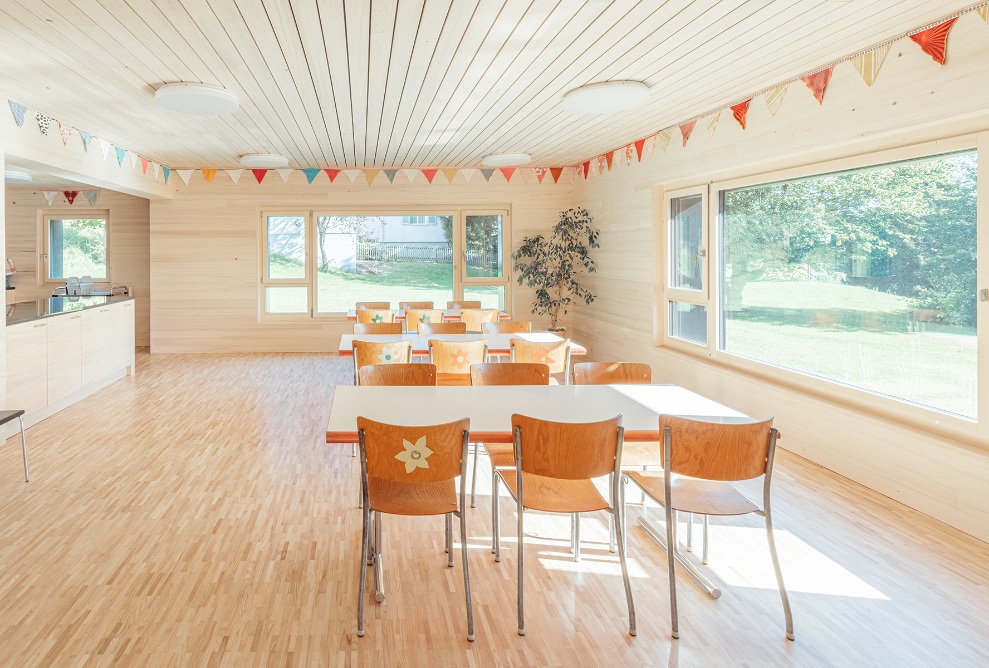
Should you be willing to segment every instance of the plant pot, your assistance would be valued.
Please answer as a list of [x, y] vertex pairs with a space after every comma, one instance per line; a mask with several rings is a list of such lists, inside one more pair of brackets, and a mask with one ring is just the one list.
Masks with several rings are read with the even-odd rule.
[[547, 328], [546, 331], [555, 335], [563, 339], [566, 339], [567, 331], [565, 327], [558, 327], [554, 328]]

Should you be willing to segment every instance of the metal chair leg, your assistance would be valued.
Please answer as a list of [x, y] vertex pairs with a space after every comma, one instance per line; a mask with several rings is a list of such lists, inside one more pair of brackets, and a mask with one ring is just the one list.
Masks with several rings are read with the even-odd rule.
[[693, 513], [687, 513], [687, 518], [686, 522], [687, 528], [686, 551], [691, 552], [692, 550], [693, 526]]
[[[609, 518], [609, 550], [612, 554], [616, 551], [616, 547], [615, 543], [616, 539], [616, 531], [615, 526], [616, 518], [616, 514], [612, 513]], [[614, 488], [614, 472], [609, 475], [609, 488]]]
[[364, 621], [364, 603], [366, 583], [366, 573], [370, 539], [369, 512], [366, 508], [362, 513], [362, 534], [361, 557], [359, 573], [359, 581], [357, 621], [358, 628], [357, 635], [362, 638], [365, 634]]
[[23, 416], [19, 416], [20, 428], [22, 443], [22, 450], [25, 473], [25, 481], [29, 483], [30, 479], [28, 460], [26, 448], [26, 440]]
[[794, 637], [792, 615], [788, 598], [783, 579], [775, 543], [770, 508], [767, 500], [765, 507], [765, 517], [769, 546], [779, 590], [784, 609], [785, 616], [786, 638], [792, 641]]
[[356, 457], [357, 455], [357, 446], [356, 442], [353, 446], [352, 457]]
[[492, 510], [492, 551], [495, 555], [495, 561], [499, 563], [501, 559], [500, 548], [500, 502], [498, 484], [498, 477], [496, 472], [492, 469], [492, 492], [491, 496]]
[[468, 627], [468, 640], [472, 642], [475, 641], [470, 574], [469, 569], [466, 524], [465, 512], [461, 511], [459, 514], [460, 524], [460, 533], [466, 601], [466, 607]]
[[621, 480], [621, 484], [619, 485], [620, 513], [620, 520], [622, 524], [621, 529], [621, 535], [620, 539], [623, 543], [622, 547], [627, 552], [628, 548], [627, 543], [627, 523], [626, 514], [627, 510], [626, 503], [626, 488], [629, 482], [628, 478], [622, 473]]
[[453, 559], [452, 538], [453, 530], [453, 513], [446, 513], [446, 551], [448, 554], [448, 567], [451, 568], [454, 566]]
[[580, 550], [580, 539], [581, 519], [579, 513], [572, 513], [573, 521], [573, 533], [574, 555], [574, 561], [578, 563], [581, 559]]
[[709, 515], [703, 515], [703, 543], [702, 564], [708, 564], [709, 560], [708, 558], [709, 554]]
[[382, 532], [381, 513], [375, 510], [374, 531], [374, 565], [375, 597], [376, 601], [380, 603], [384, 601], [385, 597], [385, 592], [383, 574], [382, 542]]
[[[624, 545], [625, 541], [624, 530], [622, 526], [625, 522], [620, 522], [613, 516], [613, 524], [619, 533], [617, 541], [617, 547], [621, 565], [629, 616], [629, 634], [633, 636], [637, 635], [635, 611], [627, 568], [625, 548]], [[621, 512], [619, 509], [613, 512]]]
[[525, 635], [524, 617], [524, 536], [523, 507], [520, 499], [518, 502], [518, 520], [517, 524], [518, 536], [518, 547], [517, 568], [518, 572], [517, 591], [518, 623], [518, 633], [521, 637]]
[[674, 534], [674, 511], [670, 510], [669, 493], [667, 493], [666, 514], [666, 530], [670, 596], [671, 619], [672, 625], [672, 638], [679, 638], [678, 625], [678, 617], [676, 587], [675, 562], [674, 553], [676, 548], [676, 544]]
[[471, 508], [476, 508], [476, 493], [477, 469], [479, 454], [479, 444], [474, 443], [474, 455], [472, 479], [471, 492]]

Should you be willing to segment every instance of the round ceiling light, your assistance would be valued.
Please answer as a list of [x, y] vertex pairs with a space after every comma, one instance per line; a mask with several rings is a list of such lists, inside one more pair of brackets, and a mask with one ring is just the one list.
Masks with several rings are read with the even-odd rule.
[[241, 165], [247, 168], [272, 169], [283, 168], [288, 165], [288, 159], [280, 155], [272, 154], [250, 154], [241, 156], [240, 161]]
[[28, 173], [16, 171], [4, 171], [4, 179], [6, 183], [29, 183], [33, 181], [33, 177]]
[[530, 155], [525, 153], [507, 153], [505, 154], [492, 154], [484, 157], [482, 161], [483, 166], [490, 167], [509, 167], [529, 164], [532, 160]]
[[647, 102], [650, 94], [648, 86], [641, 82], [635, 81], [608, 81], [583, 86], [569, 91], [564, 95], [562, 103], [564, 109], [569, 112], [579, 114], [598, 114], [615, 112], [641, 106]]
[[165, 84], [155, 91], [155, 103], [162, 108], [190, 114], [208, 115], [227, 114], [236, 112], [239, 108], [239, 100], [235, 94], [221, 87], [205, 84], [183, 83]]

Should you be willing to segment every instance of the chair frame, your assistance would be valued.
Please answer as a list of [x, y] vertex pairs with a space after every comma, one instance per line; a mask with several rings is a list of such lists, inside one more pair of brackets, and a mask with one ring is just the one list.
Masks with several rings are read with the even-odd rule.
[[[565, 352], [564, 367], [562, 372], [564, 376], [564, 384], [569, 385], [571, 381], [571, 357], [572, 341], [569, 339], [564, 339], [567, 344]], [[524, 339], [514, 338], [509, 338], [510, 350], [510, 361], [515, 363], [515, 355], [516, 341], [522, 341], [524, 345], [533, 345], [533, 343]], [[558, 345], [554, 341], [552, 345]]]
[[481, 334], [506, 334], [531, 333], [532, 329], [532, 325], [531, 321], [501, 320], [498, 321], [481, 323]]
[[[405, 333], [416, 333], [418, 330], [418, 325], [426, 323], [421, 323], [416, 319], [414, 320], [411, 314], [417, 315], [424, 312], [433, 312], [439, 315], [438, 323], [444, 322], [444, 311], [441, 309], [428, 309], [411, 308], [407, 309], [404, 309], [405, 323]], [[415, 323], [415, 327], [410, 329], [414, 323]]]
[[[357, 343], [365, 343], [354, 340], [352, 343], [352, 355], [354, 363], [354, 381], [355, 385], [359, 385], [359, 373], [360, 367], [357, 350]], [[377, 344], [375, 345], [400, 345], [408, 347], [408, 354], [405, 363], [411, 363], [411, 342], [405, 340], [399, 341]]]
[[[488, 314], [494, 313], [494, 321], [499, 320], [501, 311], [498, 309], [466, 309], [460, 308], [460, 314], [461, 320], [467, 324], [467, 320], [464, 316], [466, 311], [471, 311], [484, 312]], [[480, 327], [476, 330], [470, 330], [468, 325], [468, 333], [481, 333], [481, 329]], [[476, 323], [479, 325], [492, 320], [483, 320]], [[482, 317], [490, 317], [490, 315], [486, 315]]]
[[[477, 341], [457, 342], [444, 341], [440, 339], [428, 339], [427, 342], [429, 353], [429, 360], [431, 364], [436, 364], [434, 356], [434, 343], [438, 343], [442, 345], [456, 345], [461, 346], [474, 347], [479, 343], [483, 343], [482, 358], [483, 362], [487, 362], [488, 358], [488, 343], [486, 339], [482, 339]], [[437, 384], [440, 385], [441, 377], [462, 376], [469, 381], [470, 377], [470, 364], [464, 373], [456, 372], [441, 372], [437, 371]]]
[[463, 309], [474, 308], [479, 309], [482, 307], [480, 301], [474, 300], [455, 300], [447, 302], [447, 309]]
[[[408, 363], [410, 364], [397, 364], [365, 365], [360, 367], [358, 371], [361, 386], [435, 386], [436, 376], [436, 367], [432, 364]], [[395, 382], [399, 376], [403, 376], [402, 380], [409, 381], [409, 380], [420, 381], [431, 378], [431, 382]]]
[[434, 309], [434, 302], [430, 301], [401, 301], [399, 304], [399, 309], [404, 311], [409, 309], [422, 310], [444, 310], [442, 309]]
[[385, 313], [389, 313], [389, 318], [387, 321], [382, 318], [382, 322], [390, 322], [392, 323], [396, 321], [396, 315], [394, 310], [390, 309], [360, 309], [355, 312], [355, 317], [357, 322], [362, 324], [376, 322], [372, 319], [364, 320], [361, 319], [369, 313], [373, 314], [372, 318]]
[[581, 362], [572, 364], [573, 384], [582, 385], [623, 384], [650, 384], [652, 380], [651, 373], [651, 368], [648, 364], [633, 362]]
[[399, 322], [383, 323], [375, 323], [355, 323], [354, 328], [354, 335], [361, 335], [390, 334], [397, 334], [399, 335], [403, 333], [403, 324]]
[[355, 306], [355, 310], [391, 310], [390, 302], [356, 302]]
[[418, 323], [417, 332], [420, 337], [427, 337], [433, 335], [456, 334], [466, 334], [466, 324], [461, 321], [450, 321], [452, 322], [430, 323]]

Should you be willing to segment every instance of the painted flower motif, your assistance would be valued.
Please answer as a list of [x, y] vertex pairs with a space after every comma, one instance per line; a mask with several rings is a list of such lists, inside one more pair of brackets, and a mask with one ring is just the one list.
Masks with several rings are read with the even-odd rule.
[[404, 462], [407, 474], [412, 472], [417, 468], [428, 468], [427, 458], [432, 455], [433, 451], [426, 446], [426, 436], [424, 435], [413, 444], [407, 440], [403, 439], [403, 444], [404, 450], [396, 455], [395, 458]]
[[371, 322], [375, 323], [379, 323], [383, 322], [383, 316], [380, 315], [382, 314], [377, 314], [372, 318]]
[[431, 318], [429, 314], [423, 314], [419, 319], [420, 324], [421, 323], [431, 323]]
[[380, 363], [385, 364], [400, 363], [402, 356], [402, 346], [384, 346], [381, 353], [378, 356]]
[[536, 351], [533, 357], [536, 364], [537, 363], [552, 365], [555, 361], [555, 359], [549, 355], [549, 349], [541, 349]]
[[451, 366], [455, 367], [459, 369], [463, 369], [467, 365], [469, 360], [467, 354], [463, 350], [458, 348], [457, 353], [451, 353]]

